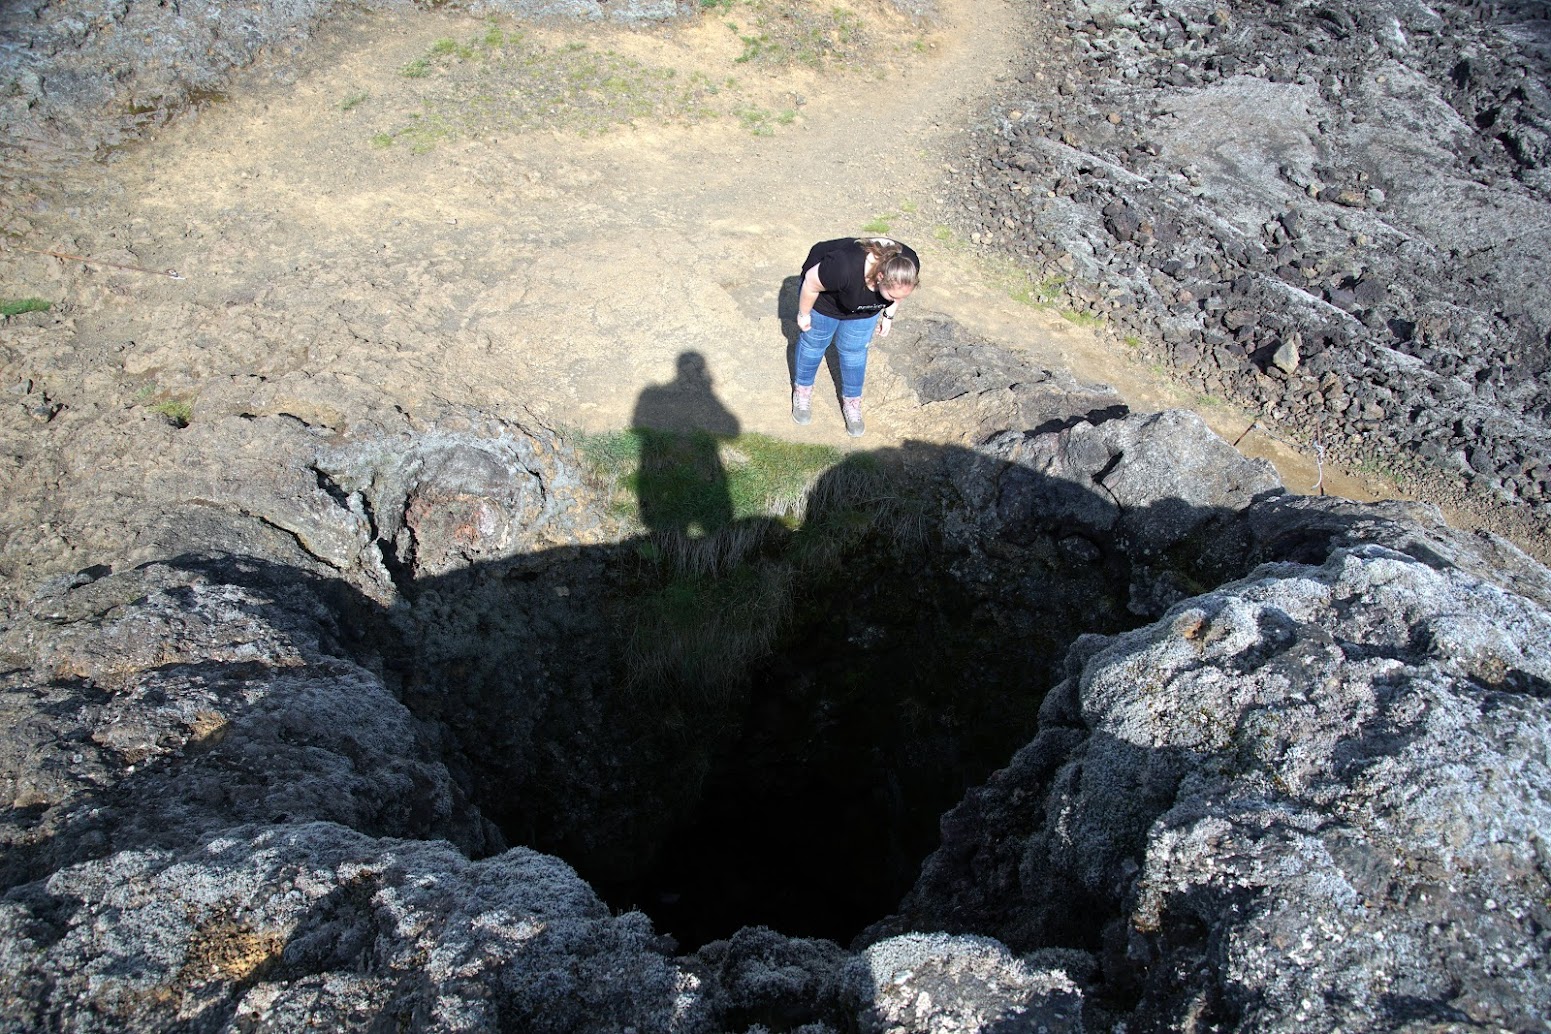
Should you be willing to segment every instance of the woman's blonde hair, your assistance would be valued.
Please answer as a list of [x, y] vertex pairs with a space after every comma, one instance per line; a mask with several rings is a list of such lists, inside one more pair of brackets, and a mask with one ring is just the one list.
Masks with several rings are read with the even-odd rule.
[[915, 287], [919, 281], [918, 269], [914, 262], [902, 253], [902, 244], [889, 238], [857, 238], [856, 243], [875, 259], [872, 271], [866, 280], [866, 286], [871, 290], [877, 290], [880, 283], [892, 287]]

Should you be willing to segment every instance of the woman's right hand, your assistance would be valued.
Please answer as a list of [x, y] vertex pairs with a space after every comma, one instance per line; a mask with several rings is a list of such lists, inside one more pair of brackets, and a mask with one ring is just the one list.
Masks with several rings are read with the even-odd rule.
[[811, 329], [812, 324], [811, 313], [805, 313], [799, 312], [796, 317], [796, 324], [800, 331], [807, 332]]

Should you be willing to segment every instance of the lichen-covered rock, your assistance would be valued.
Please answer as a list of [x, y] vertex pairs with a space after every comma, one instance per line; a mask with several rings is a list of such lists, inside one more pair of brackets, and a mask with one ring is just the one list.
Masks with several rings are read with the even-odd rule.
[[871, 1003], [862, 1011], [860, 1030], [872, 1033], [915, 1031], [938, 1034], [968, 1030], [1026, 1031], [1050, 1034], [1082, 1034], [1081, 993], [1066, 973], [1058, 969], [1041, 969], [1015, 957], [1004, 945], [990, 938], [936, 934], [907, 934], [871, 945], [851, 968], [851, 981], [862, 999]]
[[314, 465], [336, 497], [344, 497], [345, 509], [370, 515], [375, 541], [397, 577], [424, 579], [576, 540], [580, 527], [595, 527], [599, 522], [586, 505], [591, 496], [579, 475], [580, 462], [572, 450], [552, 435], [458, 412], [435, 426], [392, 434], [357, 434], [321, 452]]
[[1009, 431], [987, 442], [981, 450], [992, 462], [962, 469], [958, 477], [960, 490], [990, 510], [982, 519], [988, 530], [1006, 531], [1031, 521], [1117, 535], [1128, 548], [1145, 557], [1180, 542], [1206, 521], [1245, 509], [1259, 495], [1281, 491], [1281, 485], [1269, 463], [1246, 459], [1208, 428], [1199, 416], [1181, 409], [1096, 422], [1081, 421], [1055, 435]]
[[1471, 505], [1488, 494], [1509, 502], [1544, 535], [1550, 486], [1547, 378], [1551, 293], [1534, 273], [1544, 252], [1551, 181], [1543, 12], [1524, 4], [1366, 0], [1340, 5], [1191, 0], [1025, 4], [1039, 46], [1029, 47], [1022, 75], [1009, 78], [999, 119], [986, 129], [952, 186], [960, 201], [956, 227], [974, 242], [1000, 250], [1062, 292], [1064, 305], [1094, 315], [1191, 384], [1242, 403], [1273, 428], [1296, 428], [1334, 453], [1429, 474], [1433, 495]]
[[332, 0], [224, 3], [200, 0], [172, 5], [134, 0], [115, 3], [29, 0], [0, 9], [0, 31], [17, 46], [7, 46], [0, 60], [0, 127], [0, 180], [23, 177], [136, 136], [145, 126], [163, 123], [195, 94], [219, 91], [233, 70], [249, 65], [265, 46], [304, 38], [313, 25], [333, 9]]
[[1451, 567], [1440, 570], [1379, 545], [1336, 550], [1322, 565], [1272, 564], [1244, 580], [1174, 606], [1157, 624], [1110, 639], [1086, 638], [1071, 651], [1071, 677], [1046, 699], [1039, 736], [944, 820], [944, 845], [928, 863], [901, 916], [879, 928], [970, 930], [999, 937], [1016, 950], [1080, 946], [1099, 955], [1107, 993], [1133, 997], [1146, 1029], [1192, 1023], [1255, 1031], [1377, 1031], [1445, 1023], [1463, 1029], [1544, 1029], [1551, 992], [1551, 912], [1543, 889], [1551, 808], [1551, 617], [1545, 609]]
[[[48, 463], [92, 468], [91, 484], [56, 491], [57, 472], [30, 471], [0, 503], [0, 518], [10, 518], [10, 533], [0, 540], [0, 562], [12, 575], [0, 594], [26, 596], [47, 572], [106, 566], [118, 570], [192, 553], [260, 557], [311, 576], [340, 579], [382, 604], [399, 596], [402, 582], [565, 543], [594, 539], [603, 524], [573, 449], [548, 430], [527, 428], [458, 407], [430, 404], [411, 414], [388, 413], [380, 421], [363, 415], [341, 433], [291, 417], [211, 414], [178, 431], [163, 426], [148, 446], [143, 426], [114, 427], [72, 440], [70, 458], [53, 456]], [[380, 412], [381, 397], [352, 396], [362, 413]]]
[[[115, 572], [102, 565], [47, 583], [0, 628], [6, 725], [0, 768], [11, 807], [4, 818], [0, 1017], [19, 1029], [290, 1029], [312, 1016], [345, 1029], [623, 1028], [685, 1030], [944, 1030], [980, 1025], [1071, 1030], [1205, 1023], [1246, 1031], [1387, 1030], [1423, 1022], [1533, 1030], [1550, 984], [1543, 876], [1551, 743], [1551, 576], [1501, 542], [1451, 533], [1421, 508], [1289, 498], [1267, 488], [1191, 420], [1132, 417], [1009, 439], [1012, 463], [982, 449], [955, 482], [962, 500], [984, 512], [957, 530], [1004, 567], [1020, 554], [1007, 542], [1041, 519], [1141, 562], [1144, 541], [1158, 564], [1227, 542], [1266, 563], [1247, 578], [1176, 603], [1158, 623], [1121, 636], [1080, 638], [1042, 711], [1039, 736], [943, 821], [944, 840], [898, 917], [874, 930], [866, 954], [756, 928], [679, 959], [641, 915], [612, 916], [561, 860], [510, 851], [470, 804], [472, 744], [481, 736], [512, 756], [502, 771], [561, 772], [580, 796], [618, 794], [608, 758], [586, 758], [601, 685], [556, 682], [560, 648], [594, 640], [601, 617], [575, 586], [601, 585], [610, 548], [540, 551], [544, 536], [572, 534], [583, 495], [560, 451], [472, 424], [389, 438], [362, 432], [285, 464], [364, 530], [360, 553], [401, 539], [380, 515], [394, 515], [462, 569], [434, 576], [409, 564], [394, 571], [407, 596], [386, 607], [327, 564], [304, 570], [259, 557], [195, 554]], [[440, 682], [414, 685], [379, 650], [413, 651], [427, 673], [497, 604], [517, 610], [499, 630], [515, 681], [497, 705], [454, 699]], [[479, 563], [458, 552], [458, 521], [413, 523], [416, 493], [480, 501], [514, 514], [512, 534]], [[1086, 517], [1050, 505], [1078, 488], [1109, 501]], [[481, 801], [522, 809], [484, 786]]]
[[0, 905], [0, 1025], [17, 1030], [121, 1031], [238, 1029], [248, 1031], [336, 1030], [537, 1031], [695, 1031], [711, 1029], [698, 979], [674, 962], [639, 912], [615, 916], [562, 861], [520, 848], [476, 863], [445, 843], [378, 840], [332, 824], [313, 823], [231, 829], [192, 849], [125, 852], [60, 870], [45, 881], [14, 890]]
[[440, 730], [416, 720], [375, 673], [343, 654], [326, 590], [256, 561], [188, 560], [95, 578], [87, 575], [35, 598], [31, 610], [0, 629], [0, 648], [9, 669], [0, 680], [0, 710], [9, 733], [0, 741], [0, 785], [7, 808], [0, 822], [0, 874], [6, 887], [43, 876], [57, 867], [127, 849], [186, 846], [211, 831], [247, 822], [332, 821], [373, 834], [446, 838], [477, 855], [503, 847], [499, 834], [474, 810], [444, 764]]

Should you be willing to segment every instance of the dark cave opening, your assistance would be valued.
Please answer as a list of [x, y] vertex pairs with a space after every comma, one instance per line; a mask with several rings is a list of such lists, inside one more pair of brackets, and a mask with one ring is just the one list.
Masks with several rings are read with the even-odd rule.
[[[937, 846], [940, 817], [1032, 735], [1048, 680], [1048, 666], [989, 662], [964, 677], [971, 644], [997, 635], [987, 618], [960, 613], [951, 633], [944, 625], [963, 597], [926, 582], [907, 592], [894, 585], [860, 607], [865, 619], [823, 598], [813, 601], [815, 618], [793, 629], [784, 646], [753, 674], [738, 730], [712, 760], [700, 801], [667, 835], [651, 861], [629, 880], [600, 883], [599, 889], [616, 907], [639, 907], [688, 949], [731, 934], [744, 925], [764, 925], [790, 935], [822, 937], [844, 944], [893, 910], [914, 881], [922, 861]], [[922, 598], [947, 595], [929, 605]]]
[[[1003, 559], [1023, 572], [989, 593], [988, 580], [951, 571], [961, 556], [933, 541], [902, 549], [894, 536], [871, 527], [835, 555], [803, 568], [800, 583], [769, 613], [747, 602], [788, 573], [798, 536], [778, 530], [728, 568], [693, 580], [720, 612], [749, 606], [745, 619], [780, 626], [769, 647], [711, 685], [697, 685], [680, 664], [651, 687], [632, 685], [621, 673], [632, 660], [627, 631], [640, 620], [641, 549], [623, 546], [601, 559], [454, 577], [420, 589], [415, 605], [413, 661], [401, 671], [403, 697], [418, 714], [439, 720], [457, 741], [456, 766], [472, 798], [509, 842], [565, 858], [615, 910], [640, 909], [687, 951], [751, 925], [845, 943], [894, 911], [939, 840], [939, 818], [1033, 736], [1040, 704], [1069, 642], [1081, 631], [1113, 631], [1129, 623], [1123, 577], [1111, 566], [1043, 542], [1032, 549], [1007, 545]], [[532, 650], [535, 631], [548, 645]]]
[[686, 952], [752, 925], [846, 944], [896, 911], [940, 840], [940, 818], [1034, 737], [1043, 696], [1063, 676], [1066, 650], [1083, 633], [1111, 634], [1140, 624], [1188, 588], [1215, 583], [1245, 561], [1241, 538], [1211, 516], [1164, 504], [1139, 517], [1194, 531], [1140, 562], [1125, 533], [1042, 516], [991, 526], [940, 479], [925, 479], [903, 505], [878, 503], [878, 493], [819, 491], [799, 527], [767, 519], [737, 521], [698, 539], [653, 534], [593, 549], [567, 548], [417, 580], [409, 604], [390, 616], [400, 695], [413, 711], [447, 731], [447, 764], [506, 842], [562, 857], [616, 910], [640, 909]]

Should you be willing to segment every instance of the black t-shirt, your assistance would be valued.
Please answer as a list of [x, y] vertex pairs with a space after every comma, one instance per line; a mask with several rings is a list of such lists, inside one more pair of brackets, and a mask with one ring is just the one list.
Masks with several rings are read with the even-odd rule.
[[[819, 280], [825, 287], [812, 308], [831, 318], [845, 320], [870, 318], [893, 303], [881, 294], [865, 285], [866, 250], [852, 238], [843, 238], [814, 244], [802, 267], [803, 278], [813, 266], [819, 266]], [[900, 252], [920, 269], [920, 261], [914, 249], [902, 244]]]

